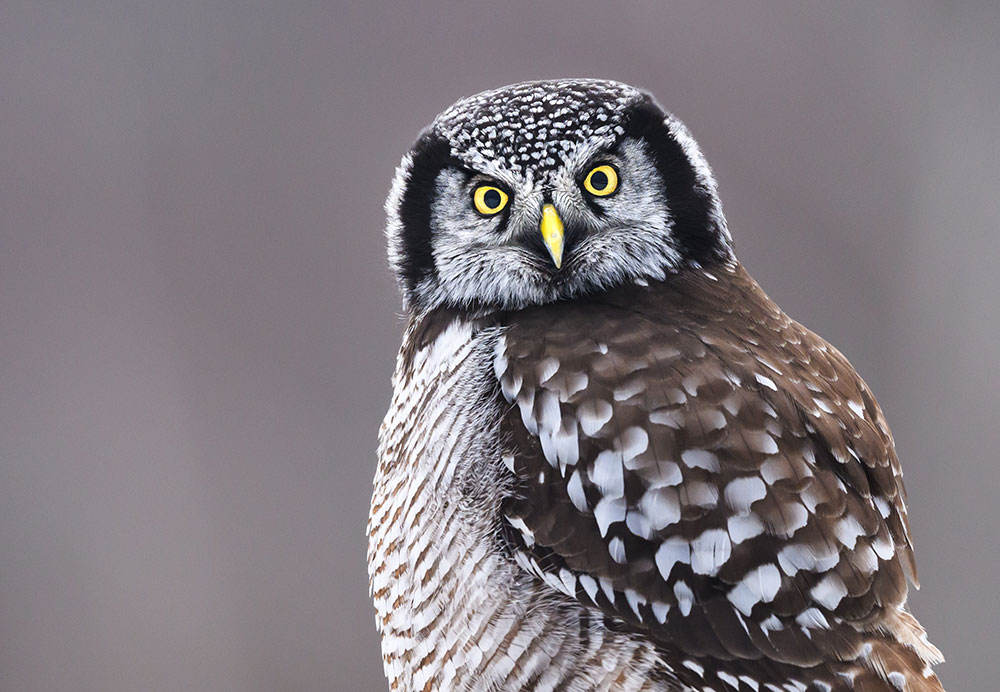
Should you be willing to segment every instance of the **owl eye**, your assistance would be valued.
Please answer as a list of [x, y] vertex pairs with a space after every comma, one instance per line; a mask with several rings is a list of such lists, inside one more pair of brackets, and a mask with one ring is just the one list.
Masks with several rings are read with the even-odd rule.
[[619, 181], [617, 172], [614, 167], [605, 164], [597, 166], [589, 172], [583, 182], [584, 189], [591, 194], [600, 197], [605, 197], [611, 195], [617, 190]]
[[475, 189], [473, 196], [473, 200], [475, 208], [479, 213], [488, 216], [497, 214], [505, 208], [509, 200], [509, 196], [502, 190], [496, 186], [486, 185], [481, 185]]

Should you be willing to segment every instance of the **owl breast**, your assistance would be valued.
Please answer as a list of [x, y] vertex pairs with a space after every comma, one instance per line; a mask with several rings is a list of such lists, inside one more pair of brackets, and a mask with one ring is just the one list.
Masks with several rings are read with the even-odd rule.
[[553, 690], [559, 684], [563, 690], [671, 690], [654, 672], [660, 663], [651, 645], [606, 629], [602, 621], [517, 567], [502, 542], [497, 498], [512, 481], [503, 461], [497, 431], [502, 412], [496, 404], [492, 366], [499, 330], [445, 317], [446, 325], [433, 318], [410, 324], [395, 372], [392, 404], [380, 430], [379, 461], [368, 524], [368, 559], [370, 583], [382, 645], [384, 668], [392, 690]]
[[465, 663], [463, 654], [441, 645], [463, 615], [456, 606], [463, 594], [458, 593], [484, 581], [499, 567], [487, 553], [483, 536], [489, 520], [477, 522], [458, 515], [469, 510], [450, 489], [464, 469], [456, 462], [482, 439], [471, 412], [459, 403], [475, 348], [468, 324], [456, 323], [437, 335], [432, 342], [421, 348], [402, 350], [394, 380], [394, 398], [380, 431], [379, 461], [369, 519], [369, 574], [378, 627], [382, 635], [383, 660], [391, 689], [422, 689], [428, 680], [454, 674]]

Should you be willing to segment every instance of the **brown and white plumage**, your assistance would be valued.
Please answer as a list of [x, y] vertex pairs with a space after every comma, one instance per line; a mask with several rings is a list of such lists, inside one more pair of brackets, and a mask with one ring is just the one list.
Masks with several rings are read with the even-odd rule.
[[[608, 82], [566, 81], [519, 85], [461, 102], [435, 122], [400, 169], [389, 204], [392, 259], [403, 286], [409, 320], [394, 379], [394, 398], [383, 427], [369, 529], [369, 565], [385, 664], [392, 690], [775, 690], [942, 691], [930, 666], [941, 658], [905, 607], [907, 578], [916, 579], [900, 469], [886, 421], [867, 387], [838, 350], [786, 316], [735, 261], [708, 166], [683, 126], [638, 90]], [[483, 184], [484, 175], [514, 198], [504, 220], [468, 220], [479, 235], [466, 235], [462, 191]], [[551, 203], [567, 221], [565, 260], [557, 269], [536, 237], [539, 220], [531, 205]], [[614, 200], [575, 200], [580, 175], [601, 161], [616, 168], [623, 189]], [[579, 135], [552, 149], [523, 134], [545, 119], [545, 132], [573, 130]], [[508, 156], [496, 152], [511, 134], [483, 135], [495, 112], [517, 133]]]

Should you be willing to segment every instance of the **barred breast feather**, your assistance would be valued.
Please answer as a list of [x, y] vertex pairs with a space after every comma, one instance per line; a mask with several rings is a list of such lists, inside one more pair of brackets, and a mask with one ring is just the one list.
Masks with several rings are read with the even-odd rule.
[[451, 690], [493, 692], [649, 692], [675, 689], [665, 676], [663, 662], [653, 643], [605, 627], [602, 619], [518, 567], [503, 539], [499, 500], [510, 491], [514, 480], [502, 463], [499, 430], [502, 413], [491, 362], [500, 330], [488, 320], [467, 320], [445, 310], [411, 319], [398, 360], [392, 404], [380, 431], [379, 460], [368, 525], [368, 566], [385, 671], [391, 690], [422, 692]]

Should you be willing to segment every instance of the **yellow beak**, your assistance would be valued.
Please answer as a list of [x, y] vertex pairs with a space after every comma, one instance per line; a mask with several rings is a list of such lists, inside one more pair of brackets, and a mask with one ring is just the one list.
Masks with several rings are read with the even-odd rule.
[[540, 231], [546, 246], [557, 269], [561, 268], [563, 251], [564, 231], [563, 224], [553, 204], [545, 204], [542, 209], [542, 217], [540, 225]]

